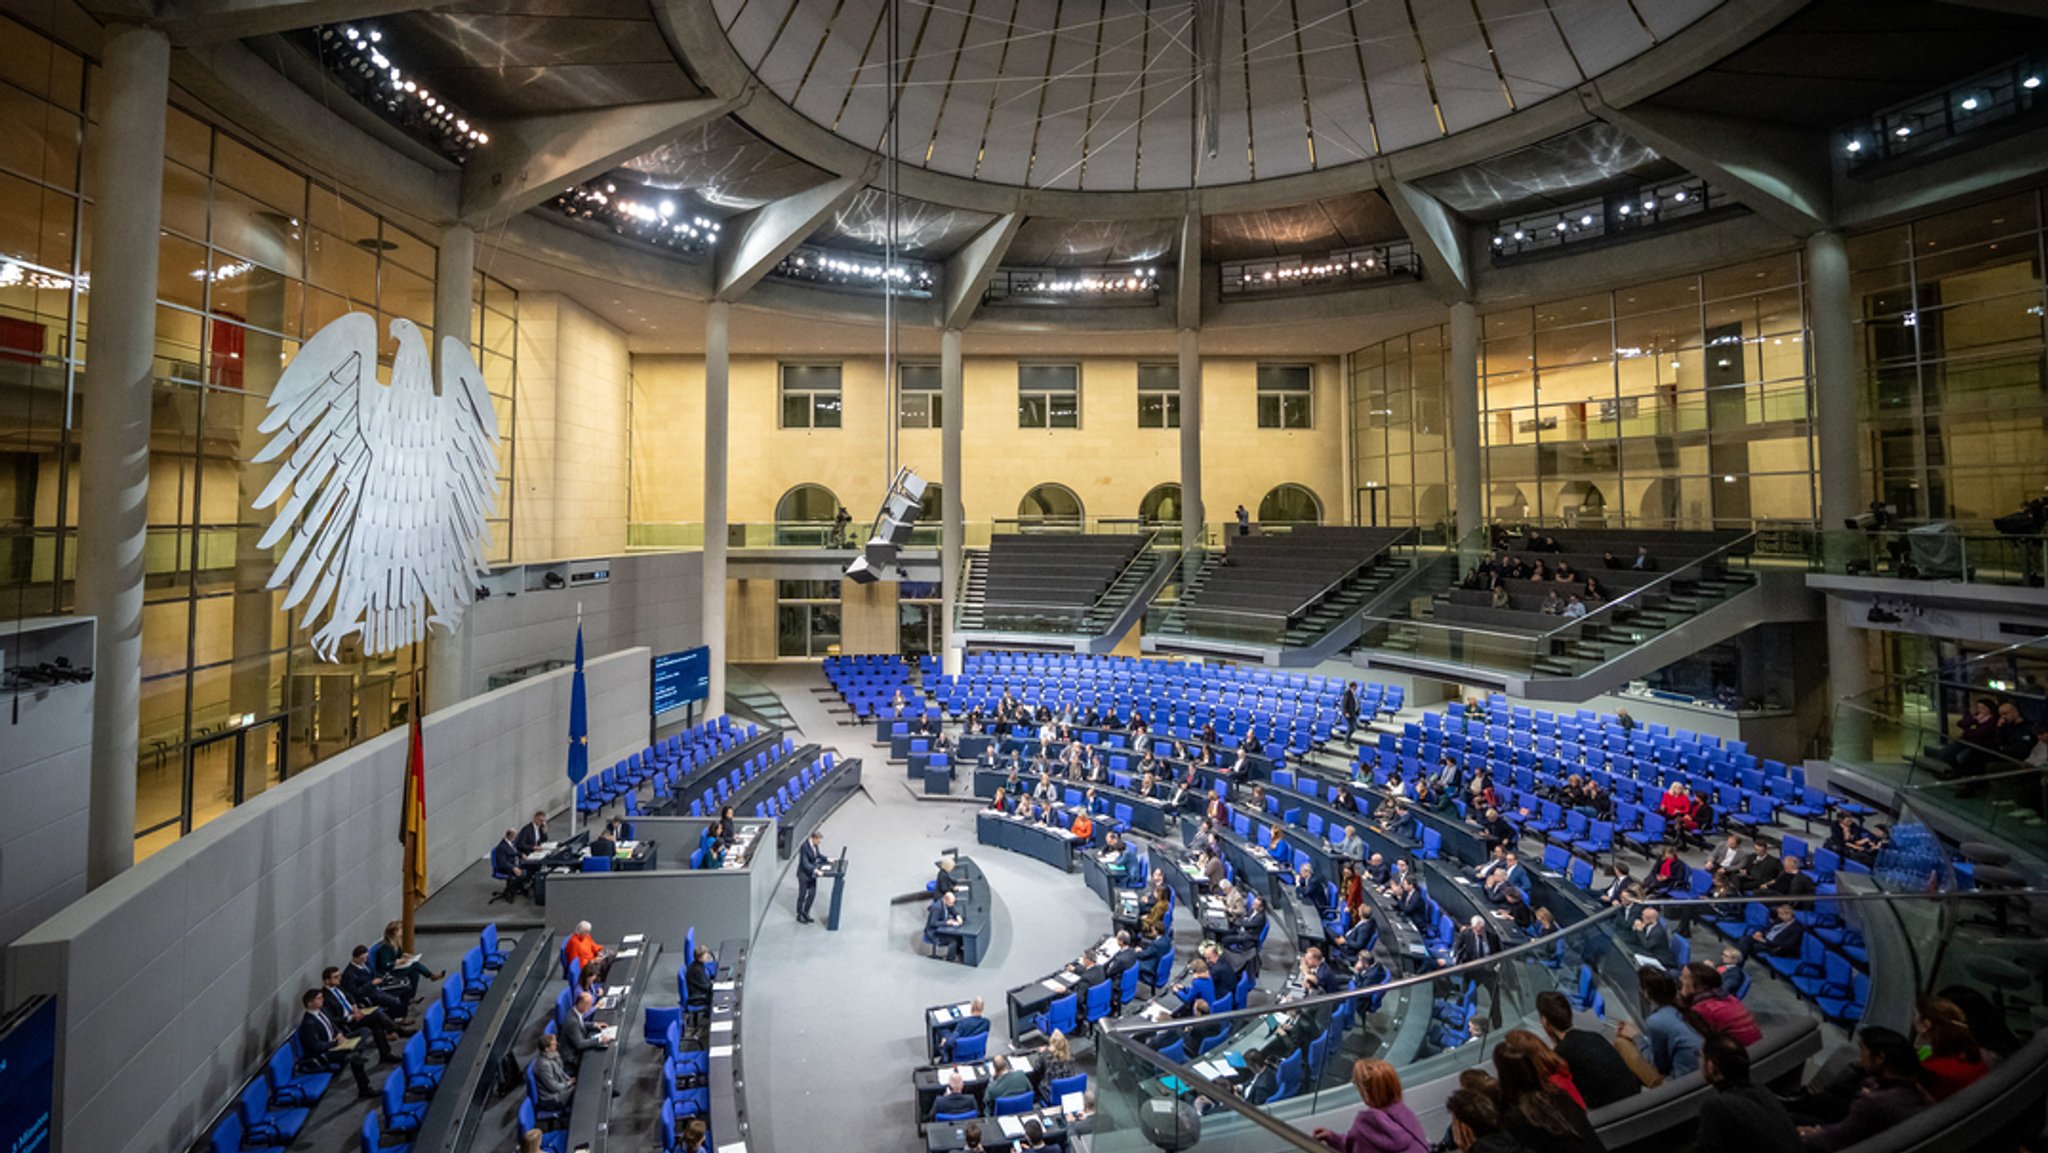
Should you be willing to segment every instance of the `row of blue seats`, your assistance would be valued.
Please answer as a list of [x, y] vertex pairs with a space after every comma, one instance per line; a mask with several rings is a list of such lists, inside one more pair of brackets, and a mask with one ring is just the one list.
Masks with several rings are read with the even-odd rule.
[[701, 766], [734, 747], [757, 737], [758, 726], [748, 725], [743, 729], [733, 723], [729, 715], [721, 715], [636, 753], [588, 777], [577, 786], [576, 802], [579, 814], [595, 814], [612, 801], [633, 794], [651, 779], [663, 778], [671, 788], [680, 775]]
[[[364, 1153], [405, 1153], [410, 1145], [385, 1143], [387, 1132], [402, 1138], [416, 1130], [426, 1108], [425, 1101], [437, 1086], [471, 1016], [471, 998], [480, 998], [506, 957], [498, 947], [496, 923], [487, 925], [457, 971], [448, 976], [440, 995], [421, 1018], [421, 1030], [406, 1041], [400, 1053], [400, 1067], [385, 1078], [378, 1108], [367, 1111], [360, 1130]], [[244, 1085], [234, 1103], [210, 1131], [212, 1153], [279, 1152], [297, 1142], [320, 1099], [337, 1078], [336, 1070], [306, 1067], [295, 1031], [266, 1061], [261, 1070]]]
[[717, 816], [722, 806], [748, 782], [758, 777], [794, 751], [794, 741], [785, 736], [782, 740], [748, 758], [744, 764], [735, 767], [708, 786], [699, 797], [692, 799], [688, 811], [691, 817]]
[[778, 787], [773, 795], [754, 805], [754, 816], [764, 818], [774, 818], [789, 810], [793, 804], [838, 768], [833, 751], [824, 751], [818, 760], [802, 769], [789, 781]]

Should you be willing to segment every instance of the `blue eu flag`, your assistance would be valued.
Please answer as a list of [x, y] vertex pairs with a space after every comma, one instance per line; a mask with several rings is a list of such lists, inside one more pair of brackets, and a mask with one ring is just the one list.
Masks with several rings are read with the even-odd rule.
[[587, 775], [589, 766], [583, 632], [579, 622], [577, 634], [570, 711], [567, 774], [572, 786], [580, 783]]

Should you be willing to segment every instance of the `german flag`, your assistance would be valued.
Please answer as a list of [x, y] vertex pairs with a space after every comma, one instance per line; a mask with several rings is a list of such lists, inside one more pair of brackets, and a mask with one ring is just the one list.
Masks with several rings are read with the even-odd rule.
[[413, 897], [426, 898], [428, 888], [427, 867], [425, 770], [421, 708], [421, 702], [415, 694], [410, 727], [410, 742], [401, 836], [406, 855], [408, 881]]

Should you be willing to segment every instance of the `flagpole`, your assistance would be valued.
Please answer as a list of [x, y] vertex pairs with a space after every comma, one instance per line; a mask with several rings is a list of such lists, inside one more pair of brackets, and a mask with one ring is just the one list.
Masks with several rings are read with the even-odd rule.
[[[578, 810], [577, 789], [580, 783], [572, 781], [569, 809], [569, 839], [573, 840], [577, 833]], [[577, 607], [578, 666], [575, 675], [580, 678], [581, 674], [580, 659], [583, 606], [579, 600]], [[576, 739], [572, 731], [571, 742]]]
[[413, 678], [411, 714], [414, 736], [408, 743], [408, 769], [402, 802], [406, 810], [405, 858], [402, 873], [402, 941], [406, 953], [415, 952], [415, 925], [419, 898], [414, 876], [415, 862], [419, 849], [418, 841], [420, 831], [415, 822], [415, 783], [413, 762], [422, 719], [419, 712], [422, 702], [418, 675]]

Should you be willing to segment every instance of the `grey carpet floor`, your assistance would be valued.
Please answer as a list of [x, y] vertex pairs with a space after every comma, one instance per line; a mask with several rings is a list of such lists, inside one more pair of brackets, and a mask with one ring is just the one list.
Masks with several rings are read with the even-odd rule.
[[[786, 1153], [847, 1148], [900, 1149], [919, 1147], [909, 1075], [925, 1058], [923, 1011], [929, 1006], [985, 996], [999, 1052], [1009, 1029], [1002, 1006], [1005, 990], [1051, 972], [1109, 931], [1109, 912], [1080, 880], [1022, 856], [974, 845], [974, 805], [918, 801], [901, 784], [902, 768], [885, 763], [886, 750], [871, 748], [872, 728], [855, 729], [810, 690], [826, 686], [816, 665], [760, 666], [748, 670], [779, 694], [805, 738], [864, 757], [865, 795], [855, 794], [821, 827], [829, 853], [846, 848], [849, 864], [840, 932], [794, 922], [795, 881], [786, 877], [755, 946], [741, 1021], [753, 1153]], [[972, 856], [987, 875], [994, 898], [991, 948], [979, 968], [936, 962], [920, 955], [924, 902], [892, 906], [892, 897], [922, 890], [941, 851], [952, 846]]]

